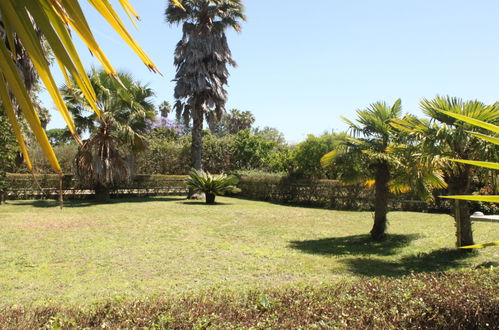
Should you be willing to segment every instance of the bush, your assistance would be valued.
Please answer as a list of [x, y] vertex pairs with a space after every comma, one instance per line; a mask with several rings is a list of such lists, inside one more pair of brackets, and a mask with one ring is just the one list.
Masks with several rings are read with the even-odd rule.
[[[53, 149], [56, 155], [60, 165], [63, 173], [69, 174], [73, 174], [73, 166], [75, 157], [78, 151], [78, 144], [74, 143], [64, 144], [53, 146]], [[35, 144], [36, 145], [30, 146], [28, 151], [34, 167], [35, 173], [53, 173], [53, 171], [43, 152], [39, 146]], [[18, 172], [27, 174], [28, 170], [24, 164], [18, 169]]]
[[313, 178], [336, 178], [336, 176], [330, 171], [323, 168], [320, 161], [323, 156], [335, 148], [335, 143], [339, 134], [324, 134], [318, 137], [309, 134], [305, 141], [297, 145], [294, 151], [293, 158], [292, 158], [294, 167], [293, 174], [298, 177]]
[[54, 305], [35, 308], [18, 307], [3, 307], [0, 311], [0, 323], [3, 328], [147, 328], [187, 329], [192, 328], [246, 328], [257, 329], [280, 328], [402, 329], [496, 329], [499, 322], [499, 289], [497, 285], [499, 278], [499, 270], [482, 269], [449, 273], [412, 275], [401, 278], [360, 279], [355, 281], [329, 285], [323, 284], [315, 287], [293, 288], [251, 292], [242, 296], [228, 293], [211, 292], [198, 295], [185, 294], [181, 297], [163, 297], [130, 301], [116, 300], [89, 307], [66, 307]]
[[197, 192], [201, 192], [205, 193], [206, 197], [206, 204], [215, 204], [215, 196], [219, 195], [223, 195], [227, 193], [238, 193], [242, 190], [236, 187], [238, 180], [235, 176], [228, 176], [224, 174], [213, 175], [207, 172], [203, 171], [199, 171], [192, 169], [189, 176], [186, 181], [187, 187]]
[[[266, 136], [254, 134], [247, 128], [235, 134], [229, 134], [219, 137], [208, 132], [204, 131], [202, 161], [204, 170], [213, 173], [230, 172], [237, 169], [263, 169], [269, 171], [283, 171], [288, 169], [290, 161], [289, 147], [274, 140], [267, 140]], [[159, 138], [155, 135], [150, 138], [149, 149], [137, 157], [137, 173], [152, 174], [187, 174], [191, 166], [190, 155], [190, 149], [191, 139], [190, 135], [171, 138]], [[268, 131], [262, 131], [268, 135]]]
[[[239, 186], [242, 190], [241, 197], [257, 200], [287, 203], [344, 210], [374, 210], [374, 193], [373, 188], [362, 185], [347, 185], [335, 180], [319, 180], [299, 179], [281, 174], [263, 174], [253, 171], [237, 172], [240, 179]], [[389, 203], [390, 210], [416, 211], [448, 211], [452, 202], [444, 199], [437, 199], [433, 202], [427, 203], [420, 200], [413, 193], [407, 193], [390, 198]]]
[[156, 139], [150, 141], [148, 149], [137, 156], [136, 165], [137, 173], [148, 174], [163, 174], [165, 175], [184, 174], [188, 173], [190, 166], [190, 141], [188, 137], [182, 137], [176, 140]]

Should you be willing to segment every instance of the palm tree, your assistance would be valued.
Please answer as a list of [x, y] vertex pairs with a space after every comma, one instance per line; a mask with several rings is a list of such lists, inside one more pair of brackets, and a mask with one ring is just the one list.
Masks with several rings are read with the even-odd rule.
[[[117, 72], [120, 84], [102, 70], [93, 69], [89, 74], [91, 85], [96, 94], [96, 102], [101, 110], [100, 117], [95, 114], [79, 88], [64, 86], [61, 91], [69, 110], [73, 116], [80, 134], [86, 131], [90, 133], [90, 137], [80, 148], [75, 161], [77, 176], [81, 181], [94, 187], [97, 200], [108, 200], [110, 187], [114, 185], [128, 181], [133, 170], [133, 160], [136, 153], [145, 149], [146, 141], [144, 135], [148, 129], [148, 123], [155, 119], [155, 107], [151, 100], [155, 93], [146, 85], [142, 85], [134, 80], [130, 74]], [[121, 153], [129, 151], [128, 162], [121, 155]]]
[[374, 217], [374, 223], [370, 235], [375, 240], [384, 240], [386, 235], [389, 192], [398, 193], [404, 192], [414, 189], [424, 200], [432, 197], [431, 191], [432, 187], [442, 187], [444, 184], [440, 174], [427, 160], [423, 166], [413, 163], [415, 148], [407, 141], [403, 132], [395, 130], [391, 125], [392, 121], [401, 118], [402, 113], [401, 100], [399, 99], [391, 106], [384, 102], [373, 103], [367, 109], [357, 111], [358, 119], [354, 122], [344, 119], [349, 126], [352, 135], [343, 137], [334, 150], [324, 156], [321, 161], [324, 166], [333, 166], [338, 173], [339, 180], [349, 183], [356, 183], [363, 182], [369, 184], [373, 183], [375, 188]]
[[204, 118], [212, 122], [220, 119], [225, 110], [225, 104], [227, 100], [227, 93], [224, 87], [227, 83], [229, 75], [227, 65], [235, 66], [227, 41], [225, 30], [230, 27], [239, 32], [241, 30], [240, 21], [244, 19], [242, 0], [188, 0], [182, 1], [183, 9], [170, 0], [165, 13], [167, 22], [171, 24], [183, 24], [183, 35], [175, 50], [174, 61], [177, 71], [175, 78], [176, 84], [174, 96], [177, 101], [175, 107], [178, 118], [183, 117], [185, 125], [192, 118], [193, 123], [192, 128], [191, 164], [194, 169], [201, 170], [202, 166], [202, 134]]
[[[499, 151], [496, 146], [492, 145], [472, 134], [467, 132], [476, 128], [472, 125], [459, 120], [444, 113], [464, 116], [496, 125], [499, 121], [499, 104], [487, 105], [478, 101], [464, 101], [458, 98], [438, 96], [432, 100], [424, 99], [421, 103], [421, 108], [423, 112], [430, 120], [421, 120], [413, 116], [409, 116], [402, 121], [398, 122], [397, 126], [409, 132], [419, 142], [422, 153], [435, 156], [441, 158], [440, 166], [444, 172], [446, 181], [448, 185], [448, 192], [453, 195], [466, 195], [472, 193], [472, 177], [477, 173], [478, 169], [469, 164], [450, 161], [450, 159], [462, 160], [479, 159], [494, 161], [499, 160]], [[457, 201], [453, 210], [456, 223], [457, 246], [473, 245], [473, 236], [468, 202]]]
[[[469, 132], [469, 134], [494, 145], [499, 145], [499, 139], [496, 134], [499, 134], [499, 126], [458, 114], [445, 111], [444, 113], [449, 116], [472, 125], [473, 127], [482, 129], [482, 133], [473, 132]], [[499, 203], [499, 195], [473, 195], [465, 196], [462, 195], [458, 196], [447, 196], [445, 197], [460, 200], [469, 200], [493, 203]], [[499, 162], [488, 162], [476, 160], [452, 160], [456, 162], [494, 170], [499, 170]], [[499, 241], [496, 242], [460, 247], [464, 249], [482, 248], [499, 245]], [[485, 130], [488, 134], [482, 134]], [[489, 133], [495, 133], [495, 136]]]

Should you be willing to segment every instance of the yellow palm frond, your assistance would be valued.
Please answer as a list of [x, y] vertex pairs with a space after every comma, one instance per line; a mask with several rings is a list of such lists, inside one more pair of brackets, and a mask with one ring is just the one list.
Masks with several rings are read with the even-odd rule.
[[499, 195], [461, 195], [457, 196], [440, 196], [441, 198], [454, 199], [462, 200], [475, 201], [479, 201], [493, 203], [499, 203]]
[[[77, 141], [81, 143], [76, 132], [76, 128], [56, 85], [43, 47], [36, 29], [40, 31], [49, 46], [67, 81], [72, 78], [98, 116], [100, 112], [96, 102], [96, 97], [70, 34], [70, 28], [79, 35], [92, 54], [99, 60], [107, 73], [116, 77], [116, 71], [94, 38], [92, 31], [80, 6], [78, 0], [0, 0], [0, 14], [7, 42], [0, 40], [0, 98], [5, 108], [28, 165], [31, 171], [31, 165], [10, 99], [10, 95], [14, 96], [20, 108], [50, 164], [55, 171], [60, 172], [60, 167], [43, 129], [20, 74], [15, 65], [17, 56], [14, 44], [14, 35], [17, 37], [29, 56], [40, 78], [67, 124], [69, 129]], [[127, 30], [120, 18], [108, 0], [87, 0], [100, 14], [139, 57], [150, 70], [154, 72], [160, 72], [152, 61], [140, 47]], [[119, 0], [120, 4], [131, 19], [139, 19], [138, 15], [131, 5], [128, 0]], [[180, 1], [172, 0], [177, 6], [182, 7]]]
[[483, 244], [479, 244], [470, 246], [465, 246], [459, 248], [461, 249], [471, 249], [482, 248], [494, 246], [499, 246], [499, 241], [495, 241], [497, 242], [492, 242]]

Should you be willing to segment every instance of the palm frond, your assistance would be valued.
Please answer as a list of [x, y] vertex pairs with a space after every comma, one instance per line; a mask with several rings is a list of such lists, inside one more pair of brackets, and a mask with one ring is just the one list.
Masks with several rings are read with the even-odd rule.
[[499, 196], [491, 195], [467, 195], [469, 196], [464, 195], [461, 195], [457, 196], [440, 196], [441, 198], [454, 199], [463, 200], [474, 201], [478, 201], [492, 203], [499, 203]]
[[240, 189], [236, 187], [238, 182], [238, 178], [234, 176], [228, 176], [225, 174], [214, 175], [204, 171], [198, 171], [193, 168], [190, 172], [188, 177], [185, 182], [186, 186], [196, 191], [218, 195], [223, 195], [227, 193], [237, 193], [241, 191]]
[[[111, 64], [95, 40], [91, 29], [77, 0], [61, 0], [57, 1], [49, 0], [1, 0], [0, 5], [0, 16], [3, 23], [2, 27], [6, 36], [6, 43], [0, 41], [0, 69], [6, 84], [14, 96], [51, 165], [55, 171], [61, 171], [54, 153], [43, 134], [41, 124], [27, 95], [26, 90], [28, 86], [24, 85], [18, 71], [13, 69], [17, 56], [13, 35], [17, 36], [28, 54], [37, 72], [62, 115], [73, 135], [78, 140], [78, 132], [66, 106], [56, 86], [48, 64], [47, 58], [35, 28], [39, 29], [57, 61], [62, 71], [67, 77], [71, 76], [94, 112], [99, 116], [99, 108], [96, 102], [96, 98], [89, 81], [85, 74], [84, 69], [69, 32], [69, 26], [79, 35], [95, 57], [102, 63], [107, 73], [112, 75], [116, 73]], [[118, 15], [107, 0], [88, 0], [99, 12], [102, 16], [130, 47], [143, 61], [150, 70], [158, 72], [156, 67], [127, 31]], [[138, 16], [127, 0], [120, 0], [121, 5], [129, 16]], [[179, 1], [173, 1], [175, 5], [180, 6]], [[11, 46], [7, 49], [6, 44]]]

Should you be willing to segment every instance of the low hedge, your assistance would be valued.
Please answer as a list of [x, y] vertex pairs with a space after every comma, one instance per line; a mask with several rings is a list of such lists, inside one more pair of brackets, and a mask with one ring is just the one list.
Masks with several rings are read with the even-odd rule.
[[285, 329], [308, 328], [379, 329], [499, 329], [499, 272], [496, 268], [444, 273], [432, 273], [412, 275], [400, 278], [368, 278], [334, 284], [323, 284], [319, 286], [258, 291], [243, 295], [215, 292], [200, 294], [185, 294], [173, 297], [166, 296], [139, 300], [115, 300], [88, 307], [47, 306], [34, 308], [17, 306], [0, 308], [0, 327], [16, 329], [68, 328], [111, 329], [147, 328], [178, 329], [242, 329]]
[[[129, 184], [118, 187], [111, 190], [111, 195], [115, 197], [130, 196], [145, 196], [156, 195], [185, 194], [187, 190], [184, 184], [186, 176], [174, 175], [137, 175]], [[7, 174], [7, 199], [27, 199], [54, 198], [58, 195], [59, 189], [59, 176], [52, 174], [35, 175], [36, 180], [29, 174]], [[63, 178], [63, 192], [65, 199], [72, 199], [85, 198], [93, 194], [93, 190], [80, 185], [73, 175], [65, 175]], [[42, 189], [41, 191], [35, 181], [37, 180]]]
[[[280, 203], [287, 203], [347, 210], [374, 210], [374, 189], [360, 185], [347, 185], [335, 180], [313, 180], [295, 179], [280, 175], [267, 175], [261, 176], [245, 175], [241, 175], [238, 186], [242, 189], [240, 196], [245, 198], [275, 202]], [[449, 201], [437, 198], [434, 202], [429, 203], [419, 200], [414, 194], [404, 194], [400, 195], [392, 195], [389, 201], [389, 208], [393, 210], [416, 211], [448, 211], [451, 206]]]
[[[256, 200], [295, 204], [346, 210], [372, 210], [374, 206], [374, 189], [359, 185], [345, 185], [338, 181], [332, 180], [313, 180], [295, 179], [277, 174], [243, 174], [237, 175], [241, 178], [238, 185], [243, 191], [236, 196]], [[111, 190], [111, 196], [116, 197], [186, 194], [187, 190], [183, 182], [187, 176], [181, 175], [136, 175], [130, 184], [117, 187]], [[31, 174], [7, 174], [7, 199], [27, 199], [56, 198], [59, 190], [59, 176], [52, 174], [36, 175], [37, 180], [43, 191], [39, 189]], [[448, 200], [438, 199], [430, 204], [419, 200], [414, 195], [406, 194], [393, 197], [389, 201], [390, 210], [416, 211], [437, 211], [444, 212], [450, 209], [451, 205]], [[63, 180], [63, 191], [65, 199], [73, 199], [86, 198], [94, 193], [89, 187], [82, 187], [72, 175], [64, 175]]]

